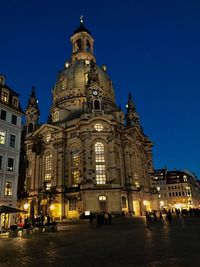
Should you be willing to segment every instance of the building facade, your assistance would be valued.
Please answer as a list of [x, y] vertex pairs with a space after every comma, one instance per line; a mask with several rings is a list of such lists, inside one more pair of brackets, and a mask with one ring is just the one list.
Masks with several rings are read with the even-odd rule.
[[[23, 113], [20, 104], [19, 99], [19, 95], [11, 89], [6, 85], [4, 76], [0, 75], [0, 206], [3, 205], [9, 206], [16, 207], [17, 201], [17, 196], [18, 174], [19, 167], [20, 147], [22, 126], [21, 125], [21, 121]], [[1, 222], [2, 224], [8, 221], [1, 217]], [[4, 214], [0, 216], [5, 216]]]
[[160, 208], [171, 209], [181, 209], [179, 210], [185, 209], [196, 208], [200, 208], [200, 183], [195, 175], [188, 171], [180, 171], [176, 170], [172, 171], [168, 171], [167, 169], [161, 169], [159, 170], [155, 170], [154, 177], [152, 182], [152, 186], [156, 188], [159, 194]]
[[38, 125], [39, 111], [36, 95], [33, 89], [26, 111], [26, 122], [25, 157], [27, 164], [24, 187], [28, 196], [22, 200], [28, 203], [30, 216], [34, 214], [47, 213], [57, 218], [68, 218], [77, 217], [88, 211], [96, 213], [102, 211], [117, 213], [125, 212], [139, 215], [148, 210], [155, 209], [156, 203], [156, 194], [152, 193], [151, 182], [153, 174], [152, 151], [152, 143], [143, 132], [135, 106], [130, 93], [126, 107], [126, 115], [116, 104], [114, 90], [112, 83], [107, 73], [106, 66], [98, 67], [93, 51], [94, 39], [81, 20], [80, 26], [74, 32], [71, 38], [72, 48], [71, 58], [65, 63], [65, 67], [59, 74], [53, 90], [53, 101], [48, 123], [41, 126]]

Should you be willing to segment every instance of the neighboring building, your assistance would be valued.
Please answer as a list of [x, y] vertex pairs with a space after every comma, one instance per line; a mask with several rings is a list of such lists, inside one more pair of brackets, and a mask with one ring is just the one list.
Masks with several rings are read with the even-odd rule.
[[23, 201], [22, 205], [28, 202], [30, 217], [41, 212], [48, 213], [57, 218], [67, 218], [78, 217], [86, 211], [98, 212], [106, 210], [113, 213], [119, 213], [123, 211], [128, 213], [141, 214], [156, 207], [156, 194], [152, 194], [151, 181], [153, 175], [152, 152], [152, 143], [144, 133], [140, 125], [139, 118], [130, 93], [128, 99], [126, 115], [116, 105], [113, 85], [107, 73], [105, 64], [100, 68], [96, 63], [96, 59], [93, 53], [93, 38], [81, 21], [80, 27], [75, 30], [71, 38], [72, 48], [72, 55], [70, 60], [65, 63], [64, 69], [60, 72], [53, 91], [53, 101], [48, 124], [38, 125], [39, 111], [34, 90], [32, 92], [26, 111], [26, 124], [25, 155], [24, 160], [28, 162], [26, 171], [25, 184], [25, 190], [28, 195]]
[[[19, 95], [11, 89], [5, 84], [5, 78], [0, 74], [0, 205], [4, 205], [9, 206], [16, 207], [17, 199], [18, 172], [19, 166], [20, 149], [21, 133], [21, 118], [23, 114], [19, 101]], [[1, 218], [2, 225], [5, 222], [5, 218]]]
[[154, 174], [154, 178], [152, 182], [152, 186], [156, 188], [159, 194], [160, 204], [160, 208], [173, 209], [177, 208], [178, 209], [200, 208], [200, 185], [199, 181], [196, 176], [188, 171], [180, 171], [176, 170], [172, 171], [168, 171], [167, 169], [161, 169], [159, 170], [155, 170]]

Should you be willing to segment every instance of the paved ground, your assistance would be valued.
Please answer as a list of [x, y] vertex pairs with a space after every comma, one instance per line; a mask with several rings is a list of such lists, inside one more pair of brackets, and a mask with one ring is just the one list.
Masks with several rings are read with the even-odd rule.
[[60, 225], [58, 233], [48, 233], [36, 234], [26, 238], [0, 238], [0, 267], [62, 267], [77, 267], [81, 266], [94, 267], [119, 267], [130, 266], [161, 267], [159, 266], [167, 267], [192, 266], [196, 267], [200, 266], [200, 218], [185, 218], [182, 220], [174, 219], [170, 226], [166, 221], [163, 225], [158, 222], [152, 224], [151, 230], [145, 227], [145, 219], [141, 217], [139, 218], [122, 218], [113, 220], [113, 225], [105, 225], [99, 230], [90, 227], [89, 222], [73, 223], [67, 223]]

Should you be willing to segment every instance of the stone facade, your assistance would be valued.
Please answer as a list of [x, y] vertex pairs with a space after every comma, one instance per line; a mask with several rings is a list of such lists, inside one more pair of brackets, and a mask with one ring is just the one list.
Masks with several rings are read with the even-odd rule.
[[[5, 77], [0, 74], [0, 206], [3, 205], [7, 206], [16, 207], [17, 201], [18, 172], [19, 168], [20, 148], [22, 126], [21, 125], [21, 121], [23, 113], [19, 101], [19, 95], [9, 87], [5, 82]], [[4, 214], [0, 214], [0, 227], [6, 227], [10, 224], [9, 220], [13, 218]]]
[[[26, 112], [27, 129], [25, 143], [25, 157], [28, 162], [25, 181], [25, 189], [29, 196], [23, 201], [28, 201], [30, 216], [41, 212], [48, 213], [57, 218], [67, 218], [78, 217], [87, 211], [95, 212], [106, 211], [119, 214], [123, 211], [129, 213], [139, 215], [146, 211], [156, 208], [156, 194], [152, 193], [151, 180], [153, 174], [152, 151], [152, 143], [143, 132], [131, 95], [128, 99], [126, 114], [116, 106], [113, 84], [106, 71], [106, 66], [98, 67], [93, 52], [93, 38], [81, 21], [80, 27], [76, 30], [71, 38], [72, 46], [72, 55], [70, 60], [65, 63], [64, 69], [60, 73], [53, 90], [53, 102], [48, 123], [39, 127], [38, 122], [39, 111], [35, 94], [33, 91]], [[31, 120], [33, 127], [29, 126]]]

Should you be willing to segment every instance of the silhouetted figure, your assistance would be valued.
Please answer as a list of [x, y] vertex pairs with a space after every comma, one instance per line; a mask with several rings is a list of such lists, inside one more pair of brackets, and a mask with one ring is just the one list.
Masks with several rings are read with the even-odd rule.
[[159, 213], [159, 219], [161, 223], [164, 223], [164, 219], [163, 218], [161, 210]]
[[167, 215], [167, 219], [170, 224], [172, 221], [172, 214], [170, 210], [168, 210]]
[[153, 212], [154, 222], [158, 221], [157, 220], [156, 211], [154, 210]]
[[150, 231], [151, 229], [151, 218], [149, 212], [146, 212], [146, 226]]

